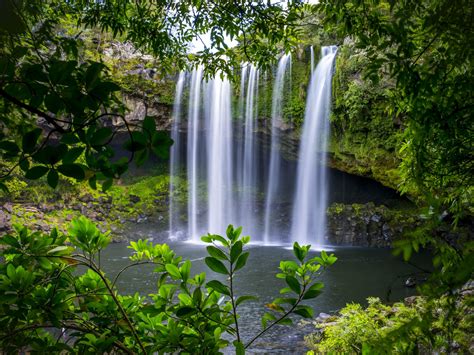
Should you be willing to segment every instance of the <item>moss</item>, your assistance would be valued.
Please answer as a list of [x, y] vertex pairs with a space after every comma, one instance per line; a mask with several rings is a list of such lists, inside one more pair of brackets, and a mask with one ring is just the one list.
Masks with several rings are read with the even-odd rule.
[[333, 108], [331, 118], [332, 129], [329, 152], [331, 156], [330, 163], [333, 167], [347, 172], [370, 177], [391, 188], [398, 189], [401, 182], [401, 176], [399, 168], [400, 160], [398, 153], [402, 138], [402, 119], [390, 112], [389, 99], [393, 85], [388, 78], [382, 76], [379, 83], [374, 83], [364, 79], [361, 73], [367, 64], [367, 59], [362, 52], [357, 52], [351, 45], [344, 45], [339, 50], [333, 82]]

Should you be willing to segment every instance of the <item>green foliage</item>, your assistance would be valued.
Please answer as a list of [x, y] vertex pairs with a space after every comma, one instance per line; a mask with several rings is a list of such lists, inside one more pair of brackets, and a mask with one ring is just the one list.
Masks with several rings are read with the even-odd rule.
[[[2, 19], [7, 13], [9, 18], [0, 29], [0, 113], [2, 120], [0, 136], [0, 157], [20, 168], [27, 177], [34, 180], [47, 175], [47, 183], [53, 188], [58, 185], [60, 177], [68, 177], [80, 181], [87, 180], [94, 189], [100, 184], [105, 191], [127, 170], [129, 162], [135, 161], [140, 166], [152, 154], [166, 159], [171, 141], [164, 132], [157, 132], [149, 117], [142, 126], [135, 127], [125, 120], [124, 107], [116, 93], [122, 89], [110, 76], [110, 71], [100, 54], [95, 54], [88, 41], [85, 46], [80, 34], [84, 30], [92, 32], [99, 36], [97, 50], [101, 48], [101, 35], [132, 41], [136, 49], [153, 53], [163, 79], [163, 74], [190, 68], [197, 64], [205, 64], [206, 75], [227, 74], [229, 79], [243, 56], [263, 67], [269, 65], [282, 48], [286, 50], [295, 45], [299, 29], [296, 25], [311, 7], [300, 1], [291, 2], [285, 8], [279, 3], [253, 2], [244, 3], [226, 2], [203, 2], [198, 6], [192, 1], [179, 2], [169, 1], [155, 3], [120, 1], [94, 2], [80, 1], [8, 1], [2, 5]], [[130, 137], [123, 147], [130, 153], [128, 158], [116, 159], [110, 144], [119, 130], [125, 130]], [[212, 46], [190, 55], [189, 43], [209, 32]], [[0, 173], [0, 189], [6, 190], [5, 180], [11, 176], [12, 170], [2, 166]], [[148, 95], [154, 95], [148, 91], [168, 86], [165, 81], [151, 81], [151, 87], [142, 89]], [[241, 42], [241, 46], [229, 48], [225, 36]], [[7, 25], [13, 17], [19, 22], [18, 26]], [[126, 84], [130, 78], [121, 77], [119, 83]], [[109, 124], [114, 120], [120, 121], [119, 126]]]
[[[248, 294], [237, 297], [233, 281], [245, 264], [250, 253], [243, 249], [251, 238], [241, 235], [241, 228], [228, 227], [225, 237], [210, 234], [202, 238], [208, 245], [209, 256], [205, 260], [210, 269], [227, 277], [225, 283], [218, 280], [206, 281], [206, 273], [192, 274], [190, 261], [184, 261], [165, 244], [158, 245], [142, 240], [129, 244], [133, 253], [130, 257], [131, 264], [118, 273], [114, 280], [109, 280], [100, 267], [100, 252], [109, 242], [108, 234], [103, 234], [88, 220], [82, 217], [73, 221], [67, 235], [60, 234], [55, 228], [48, 236], [17, 226], [15, 234], [5, 235], [0, 238], [4, 263], [0, 264], [0, 318], [2, 325], [0, 332], [0, 348], [7, 352], [17, 352], [24, 348], [46, 350], [53, 352], [120, 353], [220, 353], [220, 349], [232, 345], [240, 355], [260, 336], [277, 324], [289, 324], [289, 314], [295, 314], [308, 318], [313, 314], [312, 309], [300, 302], [319, 296], [323, 284], [315, 280], [321, 265], [324, 269], [334, 263], [337, 259], [324, 253], [306, 261], [310, 246], [293, 245], [297, 261], [285, 261], [280, 265], [281, 273], [290, 289], [283, 289], [282, 293], [293, 293], [292, 298], [279, 298], [267, 306], [272, 312], [262, 317], [263, 328], [255, 337], [245, 343], [240, 337], [237, 308], [244, 302], [256, 299]], [[117, 280], [126, 268], [152, 263], [158, 276], [157, 291], [146, 298], [138, 294], [127, 296], [120, 295], [115, 286]], [[236, 339], [229, 342], [229, 335]]]
[[318, 353], [375, 353], [373, 354], [427, 352], [446, 351], [450, 348], [462, 353], [468, 351], [472, 337], [472, 316], [465, 313], [472, 301], [472, 296], [467, 296], [461, 300], [454, 314], [448, 315], [455, 318], [457, 322], [454, 326], [454, 331], [446, 327], [447, 308], [447, 299], [443, 298], [430, 302], [419, 296], [410, 304], [397, 303], [391, 306], [385, 305], [377, 298], [368, 298], [369, 306], [364, 309], [360, 304], [350, 304], [340, 310], [336, 320], [332, 319], [329, 324], [321, 323], [316, 325], [321, 329], [321, 334], [306, 337], [306, 343]]
[[362, 74], [377, 84], [386, 73], [394, 79], [395, 87], [390, 96], [391, 113], [405, 118], [404, 143], [400, 150], [402, 161], [401, 167], [403, 183], [402, 190], [409, 191], [414, 184], [429, 202], [439, 200], [437, 204], [455, 216], [455, 221], [467, 215], [472, 215], [472, 174], [473, 170], [472, 147], [472, 108], [474, 103], [472, 95], [473, 69], [471, 63], [473, 56], [472, 42], [474, 33], [470, 29], [474, 10], [469, 1], [438, 0], [434, 1], [322, 1], [318, 5], [328, 27], [342, 34], [353, 36], [356, 46], [363, 51], [368, 59], [368, 65]]

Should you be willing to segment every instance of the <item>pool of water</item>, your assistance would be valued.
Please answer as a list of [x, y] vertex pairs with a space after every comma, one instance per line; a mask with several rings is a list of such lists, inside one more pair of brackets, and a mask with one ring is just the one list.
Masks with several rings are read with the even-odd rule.
[[[415, 266], [405, 263], [392, 255], [389, 249], [343, 248], [332, 248], [332, 252], [338, 257], [337, 263], [321, 275], [321, 280], [325, 285], [324, 292], [317, 298], [308, 302], [314, 309], [315, 316], [321, 312], [334, 313], [350, 302], [366, 303], [366, 297], [376, 296], [386, 301], [397, 301], [414, 294], [416, 289], [404, 287], [405, 280], [418, 270]], [[241, 317], [239, 325], [244, 341], [250, 339], [261, 327], [260, 318], [265, 310], [264, 305], [279, 295], [279, 290], [285, 286], [283, 280], [275, 278], [280, 260], [294, 259], [291, 249], [279, 246], [269, 246], [249, 245], [250, 255], [246, 267], [238, 272], [235, 282], [236, 296], [247, 294], [257, 296], [259, 300], [242, 304], [239, 308]], [[314, 330], [313, 326], [308, 324], [289, 327], [276, 326], [263, 337], [254, 343], [251, 352], [258, 353], [274, 353], [283, 352], [297, 354], [306, 352], [303, 341], [304, 335]], [[143, 294], [156, 292], [156, 276], [152, 272], [153, 267], [137, 266], [124, 272], [116, 284], [122, 293], [139, 292]], [[204, 245], [176, 241], [168, 243], [178, 255], [193, 262], [192, 273], [206, 272], [208, 281], [212, 276], [226, 282], [222, 275], [215, 274], [208, 269], [203, 260], [207, 254]], [[111, 277], [129, 263], [128, 258], [131, 252], [125, 244], [111, 244], [102, 257], [102, 265]], [[426, 267], [429, 263], [429, 255], [420, 255], [411, 262]], [[296, 325], [300, 316], [293, 316]], [[311, 251], [311, 255], [316, 255], [318, 251]]]

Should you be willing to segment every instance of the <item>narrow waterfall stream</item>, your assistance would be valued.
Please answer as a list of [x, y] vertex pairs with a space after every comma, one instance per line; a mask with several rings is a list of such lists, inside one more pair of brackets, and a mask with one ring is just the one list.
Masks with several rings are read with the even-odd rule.
[[[230, 82], [218, 76], [206, 84], [205, 97], [204, 105], [207, 110], [206, 114], [207, 154], [207, 169], [208, 221], [207, 230], [199, 232], [202, 234], [206, 232], [214, 234], [219, 234], [225, 232], [226, 228], [229, 223], [234, 223], [234, 213], [235, 197], [233, 193], [233, 161], [232, 130], [231, 99], [231, 93]], [[200, 235], [193, 234], [193, 239], [199, 238]]]
[[[181, 101], [182, 97], [185, 80], [185, 72], [180, 72], [176, 85], [175, 96], [175, 101], [173, 109], [173, 123], [171, 131], [171, 137], [175, 144], [171, 147], [170, 160], [170, 185], [169, 189], [170, 193], [170, 212], [175, 210], [173, 195], [174, 195], [174, 187], [175, 185], [172, 177], [178, 176], [178, 170], [181, 165], [179, 152], [180, 144], [181, 146], [180, 137], [181, 113], [182, 105]], [[174, 235], [179, 232], [180, 228], [178, 219], [177, 218], [178, 213], [172, 212], [169, 216], [169, 225], [170, 235]]]
[[198, 233], [198, 185], [198, 160], [200, 157], [198, 154], [198, 145], [200, 122], [199, 118], [201, 109], [201, 85], [203, 74], [202, 67], [197, 67], [192, 73], [190, 87], [190, 92], [188, 116], [187, 158], [188, 197], [188, 237], [195, 238]]
[[264, 230], [263, 235], [265, 244], [272, 242], [272, 237], [276, 231], [275, 225], [271, 222], [274, 219], [275, 205], [277, 198], [280, 180], [280, 162], [281, 158], [280, 151], [280, 140], [278, 127], [282, 120], [282, 105], [284, 85], [285, 75], [289, 61], [291, 61], [291, 54], [284, 54], [279, 61], [273, 88], [272, 106], [271, 115], [271, 134], [270, 163], [269, 170], [266, 193], [265, 211], [264, 220]]
[[238, 225], [247, 225], [247, 233], [255, 235], [259, 230], [255, 228], [258, 222], [255, 216], [255, 198], [257, 182], [257, 159], [255, 143], [255, 131], [257, 122], [256, 117], [256, 113], [257, 105], [256, 100], [258, 88], [258, 78], [259, 72], [256, 66], [250, 64], [250, 71], [246, 94], [245, 118], [244, 125], [243, 147], [242, 170], [237, 172], [240, 176], [240, 187], [241, 195], [239, 211]]
[[291, 234], [292, 238], [302, 244], [315, 244], [319, 246], [323, 244], [326, 225], [326, 214], [328, 191], [328, 185], [326, 159], [327, 144], [329, 137], [329, 120], [331, 97], [331, 85], [334, 60], [336, 55], [337, 47], [322, 47], [322, 57], [312, 75], [308, 94], [302, 136], [300, 145], [296, 186], [296, 193], [293, 206], [293, 213]]

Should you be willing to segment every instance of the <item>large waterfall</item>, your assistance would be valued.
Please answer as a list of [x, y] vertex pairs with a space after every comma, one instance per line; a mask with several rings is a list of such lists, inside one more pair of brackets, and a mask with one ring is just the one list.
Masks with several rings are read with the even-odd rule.
[[305, 113], [305, 117], [300, 145], [295, 197], [294, 202], [291, 234], [292, 239], [304, 244], [312, 243], [320, 246], [324, 239], [326, 215], [328, 186], [326, 160], [326, 153], [329, 134], [329, 120], [331, 97], [331, 85], [333, 69], [333, 63], [335, 58], [337, 47], [322, 47], [322, 56], [311, 78]]
[[[304, 125], [302, 132], [298, 163], [284, 159], [281, 153], [281, 128], [291, 122], [292, 117], [284, 117], [285, 107], [291, 96], [291, 54], [282, 55], [274, 74], [266, 72], [262, 76], [257, 67], [250, 63], [243, 63], [240, 72], [240, 82], [234, 98], [230, 81], [219, 75], [210, 80], [204, 80], [203, 67], [197, 67], [189, 74], [179, 74], [173, 116], [172, 137], [175, 143], [171, 150], [170, 173], [170, 235], [177, 236], [184, 232], [188, 239], [198, 241], [200, 236], [207, 233], [224, 234], [228, 224], [242, 225], [245, 233], [251, 235], [253, 241], [269, 244], [290, 243], [295, 240], [306, 243], [319, 244], [323, 241], [327, 192], [327, 179], [324, 166], [327, 137], [329, 130], [328, 118], [330, 105], [332, 68], [335, 55], [335, 47], [324, 47], [321, 59], [310, 80]], [[187, 181], [187, 206], [175, 200], [175, 180], [177, 176]], [[259, 108], [271, 114], [270, 121], [259, 120]], [[259, 107], [260, 102], [268, 102], [271, 98], [271, 108]], [[265, 89], [269, 82], [269, 75], [273, 78], [271, 91]]]

